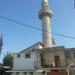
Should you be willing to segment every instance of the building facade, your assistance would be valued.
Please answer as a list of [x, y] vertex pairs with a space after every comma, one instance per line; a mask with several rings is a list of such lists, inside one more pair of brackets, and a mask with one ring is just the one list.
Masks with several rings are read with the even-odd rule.
[[67, 49], [63, 46], [48, 48], [43, 48], [43, 45], [41, 43], [37, 43], [32, 46], [20, 52], [14, 54], [13, 57], [13, 67], [12, 71], [9, 72], [12, 72], [12, 75], [32, 75], [30, 74], [34, 75], [38, 75], [36, 74], [42, 75], [44, 73], [46, 75], [47, 75], [48, 72], [52, 72], [54, 69], [54, 71], [58, 71], [59, 70], [61, 72], [68, 72], [68, 69], [69, 65], [74, 64], [75, 62], [75, 48], [71, 48]]
[[52, 39], [51, 28], [51, 24], [50, 20], [51, 22], [52, 13], [51, 9], [50, 9], [48, 4], [48, 0], [42, 0], [41, 3], [41, 10], [39, 12], [39, 17], [42, 23], [42, 42], [43, 43], [39, 42], [35, 44], [34, 44], [26, 49], [21, 51], [17, 53], [14, 53], [13, 56], [13, 67], [12, 71], [8, 71], [12, 73], [12, 75], [68, 75], [69, 67], [69, 65], [74, 64], [75, 64], [75, 48], [67, 48], [67, 50], [64, 46], [54, 47], [53, 48]]

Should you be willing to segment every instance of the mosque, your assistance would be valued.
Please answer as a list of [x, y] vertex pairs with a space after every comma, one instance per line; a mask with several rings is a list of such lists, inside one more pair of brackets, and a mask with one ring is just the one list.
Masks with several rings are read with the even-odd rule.
[[39, 12], [39, 19], [41, 20], [42, 26], [42, 42], [38, 42], [23, 50], [17, 53], [14, 53], [13, 56], [13, 69], [10, 71], [8, 72], [12, 72], [12, 75], [75, 75], [75, 64], [74, 66], [75, 62], [75, 48], [66, 48], [63, 46], [57, 46], [53, 47], [52, 40], [51, 27], [51, 23], [50, 23], [52, 15], [52, 11], [49, 7], [48, 0], [41, 0], [41, 10]]

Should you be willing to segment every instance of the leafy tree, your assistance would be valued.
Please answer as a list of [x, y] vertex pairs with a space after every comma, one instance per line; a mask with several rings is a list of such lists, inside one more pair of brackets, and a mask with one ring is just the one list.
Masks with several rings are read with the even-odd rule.
[[8, 66], [12, 68], [13, 64], [13, 58], [11, 54], [12, 53], [8, 53], [4, 56], [3, 60], [3, 64], [4, 66]]

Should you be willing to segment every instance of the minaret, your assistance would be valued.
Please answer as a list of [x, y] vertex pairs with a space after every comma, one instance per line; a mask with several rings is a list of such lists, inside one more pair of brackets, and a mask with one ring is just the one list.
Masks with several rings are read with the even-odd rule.
[[50, 8], [49, 10], [48, 0], [42, 0], [41, 7], [41, 9], [39, 13], [39, 18], [41, 19], [42, 23], [42, 38], [44, 46], [44, 48], [51, 47], [52, 47], [52, 40], [51, 27], [50, 20], [51, 22], [52, 12]]

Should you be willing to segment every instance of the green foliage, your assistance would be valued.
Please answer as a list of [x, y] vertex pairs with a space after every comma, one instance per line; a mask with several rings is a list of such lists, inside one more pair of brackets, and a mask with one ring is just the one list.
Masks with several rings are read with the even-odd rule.
[[12, 53], [6, 53], [8, 54], [4, 56], [3, 61], [3, 65], [8, 66], [12, 68], [13, 66], [13, 58], [11, 54]]

